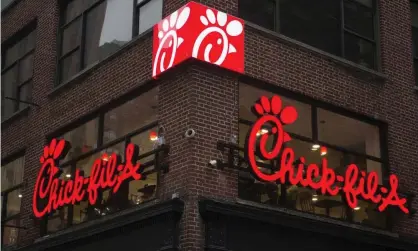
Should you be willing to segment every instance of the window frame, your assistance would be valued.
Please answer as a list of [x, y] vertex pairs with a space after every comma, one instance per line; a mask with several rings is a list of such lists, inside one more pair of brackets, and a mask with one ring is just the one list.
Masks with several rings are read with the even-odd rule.
[[[13, 90], [15, 97], [9, 97], [5, 98], [2, 93], [2, 99], [7, 99], [13, 101], [13, 112], [10, 116], [6, 117], [2, 117], [2, 121], [4, 121], [11, 117], [15, 114], [23, 110], [27, 107], [19, 108], [23, 104], [29, 105], [33, 97], [32, 96], [33, 90], [32, 92], [33, 83], [35, 60], [36, 43], [37, 37], [37, 20], [35, 19], [4, 42], [3, 42], [1, 46], [2, 51], [1, 64], [2, 64], [1, 71], [2, 76], [14, 67], [16, 67], [15, 73], [16, 77], [16, 86], [13, 86]], [[33, 48], [28, 51], [22, 55], [19, 55], [16, 60], [11, 65], [5, 66], [6, 55], [7, 51], [27, 37], [32, 33], [34, 33], [34, 43]], [[22, 82], [19, 81], [20, 66], [20, 62], [25, 60], [28, 56], [32, 56], [32, 70], [31, 77], [27, 79]], [[30, 96], [29, 100], [20, 100], [21, 88], [28, 85], [31, 88], [29, 96]]]
[[[375, 161], [381, 164], [382, 178], [382, 185], [378, 186], [388, 186], [389, 182], [388, 178], [390, 174], [390, 170], [388, 154], [388, 127], [387, 123], [348, 110], [325, 102], [319, 101], [301, 94], [297, 94], [279, 87], [253, 80], [249, 81], [249, 77], [244, 77], [245, 81], [240, 81], [240, 85], [244, 85], [274, 94], [276, 94], [282, 97], [309, 105], [311, 108], [311, 127], [312, 133], [311, 138], [293, 133], [289, 132], [288, 133], [292, 138], [306, 143], [317, 144], [342, 153], [354, 156], [364, 157], [367, 160]], [[362, 153], [349, 150], [342, 147], [318, 140], [318, 117], [317, 110], [321, 109], [378, 127], [379, 131], [379, 142], [380, 158]], [[345, 201], [342, 191], [336, 196], [341, 196], [347, 219], [346, 220], [331, 217], [326, 215], [316, 214], [311, 213], [316, 216], [338, 220], [352, 224], [371, 227], [378, 229], [382, 229], [376, 226], [370, 226], [353, 221], [353, 216], [350, 208]], [[288, 184], [279, 184], [281, 191], [285, 191], [278, 205], [274, 206], [286, 207], [286, 199], [285, 197]], [[390, 230], [394, 227], [388, 210], [382, 213], [386, 219], [385, 230]], [[253, 122], [242, 118], [238, 115], [238, 125], [252, 126]], [[245, 149], [241, 146], [243, 142], [238, 142], [239, 151], [244, 151]], [[250, 172], [250, 170], [240, 169], [243, 172]], [[308, 212], [304, 212], [302, 213], [312, 214]], [[238, 174], [238, 180], [241, 178]], [[256, 203], [262, 203], [257, 201]]]
[[[1, 221], [1, 245], [3, 248], [4, 229], [7, 227], [12, 228], [16, 228], [18, 232], [18, 237], [16, 238], [19, 238], [19, 232], [20, 229], [24, 229], [24, 227], [18, 226], [14, 226], [7, 225], [7, 223], [13, 220], [18, 219], [21, 217], [21, 212], [22, 206], [23, 204], [21, 202], [19, 213], [9, 216], [7, 216], [7, 203], [8, 195], [13, 192], [17, 190], [22, 189], [24, 186], [25, 181], [24, 177], [25, 155], [25, 150], [21, 150], [8, 156], [2, 159], [2, 164], [1, 168], [6, 165], [18, 159], [23, 158], [23, 166], [22, 168], [23, 174], [21, 183], [15, 185], [6, 189], [7, 190], [1, 191], [2, 200], [1, 203], [2, 206], [1, 211], [2, 218]], [[7, 217], [2, 217], [5, 216]]]
[[[86, 28], [87, 24], [86, 19], [87, 14], [99, 5], [108, 0], [98, 0], [93, 4], [87, 8], [83, 10], [80, 14], [74, 17], [68, 22], [64, 24], [64, 20], [66, 9], [68, 4], [76, 0], [62, 0], [59, 7], [60, 11], [59, 10], [60, 15], [57, 36], [57, 52], [58, 50], [57, 57], [55, 82], [55, 86], [57, 87], [71, 81], [74, 77], [79, 75], [80, 73], [96, 64], [101, 62], [106, 59], [87, 65], [83, 65], [85, 64], [85, 60], [84, 56], [86, 48], [85, 49]], [[79, 41], [79, 45], [70, 50], [65, 53], [61, 53], [63, 52], [62, 44], [63, 46], [63, 31], [80, 18], [80, 30]], [[61, 66], [64, 59], [70, 56], [75, 53], [78, 54], [77, 56], [79, 60], [79, 66], [76, 73], [64, 80], [61, 80], [62, 76]], [[132, 32], [131, 40], [128, 43], [140, 35], [139, 30], [139, 18], [140, 9], [145, 5], [154, 0], [144, 0], [138, 4], [137, 3], [138, 0], [131, 0], [133, 5]], [[127, 45], [122, 45], [117, 51], [113, 52], [110, 56], [116, 53]], [[164, 3], [162, 7], [164, 9]]]
[[[347, 33], [355, 37], [370, 43], [372, 44], [374, 49], [373, 52], [374, 55], [373, 62], [374, 67], [365, 67], [372, 70], [381, 71], [381, 61], [379, 60], [381, 52], [380, 51], [380, 43], [379, 36], [380, 32], [379, 27], [379, 1], [375, 0], [372, 0], [373, 30], [373, 38], [369, 38], [355, 32], [345, 27], [344, 12], [344, 2], [355, 2], [355, 0], [338, 0], [340, 7], [338, 14], [340, 15], [340, 20], [338, 20], [340, 24], [340, 29], [339, 27], [340, 35], [339, 34], [340, 42], [340, 55], [336, 55], [332, 53], [325, 51], [314, 46], [311, 46], [326, 53], [334, 56], [339, 57], [354, 63], [354, 64], [361, 65], [357, 63], [350, 60], [345, 57], [345, 34]], [[281, 33], [280, 26], [281, 21], [280, 18], [280, 0], [267, 0], [275, 3], [274, 14], [274, 21], [273, 25], [274, 29], [272, 31], [280, 34], [286, 36], [285, 34]], [[246, 18], [239, 13], [239, 16], [245, 20]], [[294, 39], [300, 42], [306, 44], [306, 43], [299, 41], [301, 40]]]
[[[93, 120], [97, 119], [98, 123], [97, 132], [97, 147], [87, 152], [59, 164], [62, 169], [70, 168], [71, 172], [71, 179], [74, 179], [76, 167], [78, 161], [85, 159], [111, 147], [124, 142], [124, 150], [129, 142], [130, 144], [132, 138], [153, 128], [159, 128], [159, 123], [158, 118], [151, 122], [140, 127], [113, 140], [104, 143], [103, 141], [105, 129], [104, 131], [105, 114], [135, 99], [147, 94], [155, 89], [159, 88], [157, 85], [151, 84], [149, 85], [143, 86], [137, 91], [129, 93], [120, 98], [115, 102], [110, 103], [103, 106], [97, 110], [65, 126], [46, 136], [45, 140], [48, 144], [52, 138], [62, 137], [66, 133], [71, 131]], [[148, 200], [143, 203], [147, 203], [152, 200], [155, 200], [160, 188], [160, 172], [156, 159], [162, 149], [158, 148], [153, 150], [142, 153], [139, 153], [138, 160], [154, 155], [155, 159], [142, 163], [141, 161], [141, 167], [144, 169], [153, 165], [154, 169], [141, 173], [144, 175], [155, 173], [157, 174], [157, 178], [155, 192], [155, 196], [149, 200]], [[70, 228], [78, 224], [73, 225], [73, 205], [69, 205], [60, 208], [68, 207], [67, 224], [65, 227], [53, 232], [54, 233]], [[52, 214], [56, 212], [56, 209], [48, 215], [45, 215], [42, 219], [40, 230], [41, 237], [50, 234], [48, 231], [48, 220]], [[99, 190], [98, 202], [101, 197], [103, 190]], [[128, 183], [132, 181], [132, 179], [124, 180], [124, 183]], [[93, 206], [89, 204], [88, 207]]]

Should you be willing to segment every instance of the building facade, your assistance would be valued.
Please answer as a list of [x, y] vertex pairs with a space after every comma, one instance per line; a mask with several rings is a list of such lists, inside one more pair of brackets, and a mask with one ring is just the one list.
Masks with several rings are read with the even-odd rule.
[[[418, 190], [418, 87], [415, 74], [418, 18], [418, 3], [402, 0], [348, 0], [288, 1], [217, 0], [197, 1], [202, 15], [193, 22], [184, 21], [186, 0], [104, 0], [40, 1], [17, 0], [2, 2], [2, 131], [1, 135], [2, 181], [2, 247], [12, 250], [105, 250], [128, 249], [135, 245], [144, 250], [351, 250], [418, 250], [418, 199], [413, 199]], [[280, 116], [289, 140], [284, 145], [294, 150], [295, 168], [314, 163], [324, 167], [323, 158], [336, 175], [343, 175], [353, 162], [363, 173], [374, 173], [379, 187], [393, 187], [393, 176], [399, 181], [398, 194], [408, 202], [402, 204], [407, 214], [396, 205], [380, 208], [382, 201], [359, 198], [353, 207], [344, 194], [331, 195], [293, 182], [290, 174], [284, 182], [257, 179], [248, 158], [250, 133], [258, 119], [252, 109], [259, 99], [265, 112]], [[58, 194], [76, 190], [73, 182], [97, 175], [96, 163], [116, 163], [113, 153], [121, 155], [125, 170], [118, 172], [121, 182], [116, 190], [109, 177], [106, 182], [96, 178], [101, 188], [92, 189], [92, 177], [84, 195], [65, 198]], [[217, 37], [210, 38], [217, 42], [198, 53], [184, 52], [190, 41], [200, 40], [190, 35], [198, 25], [223, 29], [228, 34], [229, 44]], [[168, 65], [157, 58], [159, 42], [166, 48], [178, 48], [181, 60], [166, 51], [160, 55], [174, 60]], [[278, 163], [257, 159], [257, 164], [267, 175]], [[125, 163], [136, 164], [135, 156], [141, 164], [141, 178], [125, 173], [134, 168]], [[226, 63], [215, 63], [215, 54], [223, 52], [222, 45], [227, 49]], [[42, 168], [51, 159], [57, 160], [45, 177], [40, 175]], [[178, 38], [162, 43], [172, 29], [178, 29]], [[269, 126], [257, 131], [256, 137], [273, 134]], [[61, 149], [56, 139], [71, 143], [71, 148]], [[273, 150], [277, 142], [266, 140], [265, 144]], [[262, 96], [269, 98], [273, 107], [263, 101]], [[276, 103], [281, 99], [282, 109]]]

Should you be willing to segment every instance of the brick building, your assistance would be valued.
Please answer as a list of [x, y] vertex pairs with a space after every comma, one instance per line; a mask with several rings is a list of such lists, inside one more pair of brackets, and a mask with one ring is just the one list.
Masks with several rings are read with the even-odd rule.
[[[31, 250], [105, 250], [126, 249], [135, 244], [144, 250], [266, 250], [280, 249], [299, 250], [418, 250], [418, 217], [414, 212], [418, 207], [418, 200], [413, 198], [418, 191], [418, 88], [414, 71], [416, 55], [414, 55], [415, 29], [418, 25], [418, 4], [405, 0], [343, 0], [293, 1], [209, 0], [197, 2], [244, 20], [245, 71], [241, 74], [200, 60], [187, 59], [153, 79], [153, 25], [189, 2], [184, 0], [101, 0], [45, 1], [14, 0], [2, 2], [2, 132], [1, 136], [2, 180], [2, 246], [8, 249]], [[325, 156], [337, 175], [353, 162], [363, 171], [378, 173], [379, 185], [389, 185], [389, 174], [395, 174], [399, 181], [399, 193], [407, 199], [409, 217], [392, 206], [380, 212], [375, 203], [361, 199], [354, 208], [349, 208], [343, 195], [332, 196], [295, 185], [257, 181], [243, 160], [246, 136], [256, 118], [250, 110], [260, 96], [280, 95], [283, 105], [296, 107], [298, 118], [293, 124], [284, 127], [293, 139], [287, 145], [308, 162], [319, 163]], [[41, 166], [40, 161], [44, 148], [54, 138], [64, 139], [71, 143], [71, 150], [59, 164], [59, 179], [67, 184], [77, 176], [89, 177], [96, 159], [103, 159], [104, 153], [124, 154], [127, 143], [137, 144], [144, 174], [143, 179], [124, 182], [117, 193], [102, 188], [94, 205], [86, 199], [52, 210], [41, 217], [33, 216], [34, 189]], [[219, 16], [214, 16], [212, 11], [200, 22], [222, 26]], [[188, 129], [194, 129], [193, 137], [184, 137]], [[259, 131], [260, 136], [270, 131], [266, 128]], [[273, 165], [265, 162], [266, 170]]]

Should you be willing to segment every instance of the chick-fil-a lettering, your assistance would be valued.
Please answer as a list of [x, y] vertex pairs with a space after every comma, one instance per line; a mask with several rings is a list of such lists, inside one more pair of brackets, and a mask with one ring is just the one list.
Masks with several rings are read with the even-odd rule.
[[[304, 187], [309, 187], [315, 190], [319, 190], [322, 194], [337, 195], [342, 190], [348, 204], [352, 208], [357, 207], [358, 197], [359, 196], [366, 200], [379, 204], [378, 210], [383, 211], [389, 206], [396, 206], [405, 213], [409, 213], [405, 198], [400, 198], [397, 192], [398, 184], [398, 178], [393, 173], [389, 178], [389, 189], [385, 187], [378, 187], [379, 182], [378, 175], [375, 171], [367, 173], [361, 170], [354, 164], [348, 165], [344, 176], [337, 175], [333, 169], [328, 167], [328, 162], [326, 158], [322, 158], [322, 165], [312, 164], [308, 164], [306, 169], [305, 157], [301, 157], [299, 163], [295, 168], [295, 153], [293, 149], [288, 147], [283, 147], [285, 142], [290, 140], [289, 136], [283, 129], [282, 121], [280, 121], [278, 114], [269, 114], [270, 107], [268, 102], [265, 97], [261, 99], [261, 105], [256, 104], [256, 109], [255, 113], [259, 116], [258, 120], [254, 123], [247, 137], [245, 154], [252, 171], [257, 178], [263, 181], [284, 183], [288, 182], [293, 185], [300, 185]], [[277, 171], [271, 174], [264, 173], [258, 168], [257, 157], [266, 160], [278, 160], [279, 167]], [[266, 145], [272, 133], [275, 138], [275, 143], [270, 151], [266, 150]], [[259, 133], [268, 125], [272, 129], [270, 135]], [[272, 110], [276, 109], [275, 104], [271, 104]], [[272, 101], [278, 100], [277, 95]]]
[[[54, 158], [45, 158], [36, 181], [33, 198], [33, 211], [35, 216], [39, 218], [65, 205], [77, 203], [85, 199], [86, 195], [90, 204], [95, 204], [97, 200], [99, 190], [108, 188], [112, 188], [112, 193], [116, 193], [124, 181], [131, 178], [138, 180], [142, 177], [139, 172], [140, 164], [135, 161], [137, 154], [137, 147], [133, 144], [129, 144], [126, 148], [126, 160], [124, 164], [120, 164], [120, 157], [114, 153], [109, 156], [105, 154], [100, 158], [96, 159], [92, 165], [91, 172], [89, 177], [83, 177], [79, 169], [76, 170], [74, 179], [70, 180], [63, 180], [58, 177], [59, 168], [56, 166], [58, 157]], [[45, 198], [47, 202], [41, 202]]]

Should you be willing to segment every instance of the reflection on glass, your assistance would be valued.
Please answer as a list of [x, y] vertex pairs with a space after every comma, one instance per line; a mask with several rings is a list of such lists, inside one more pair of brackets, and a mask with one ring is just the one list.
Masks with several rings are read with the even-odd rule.
[[22, 157], [14, 160], [6, 164], [1, 167], [1, 191], [3, 191], [19, 184], [22, 183], [23, 178], [24, 166], [24, 157]]
[[144, 94], [136, 98], [129, 101], [106, 113], [104, 117], [104, 130], [106, 133], [103, 142], [106, 143], [123, 136], [131, 132], [155, 121], [156, 121], [156, 111], [158, 103], [157, 95], [158, 93], [158, 88], [155, 88]]
[[[282, 107], [290, 106], [290, 105], [295, 107], [298, 113], [298, 118], [293, 124], [285, 125], [283, 129], [287, 132], [294, 133], [299, 135], [308, 137], [312, 137], [311, 118], [311, 106], [307, 104], [303, 103], [280, 96], [282, 103]], [[274, 95], [273, 93], [257, 88], [247, 85], [241, 83], [239, 93], [240, 93], [239, 104], [240, 105], [239, 112], [239, 118], [244, 119], [250, 121], [254, 121], [258, 118], [251, 112], [251, 109], [257, 100], [262, 96], [266, 96], [270, 98]]]
[[238, 5], [239, 11], [239, 16], [244, 18], [244, 19], [263, 27], [274, 31], [275, 23], [275, 17], [276, 1], [272, 0], [264, 1], [244, 0], [240, 0]]
[[345, 148], [345, 149], [372, 156], [380, 157], [380, 150], [379, 127], [357, 120], [322, 109], [318, 109], [318, 134], [319, 140], [334, 145]]
[[89, 207], [89, 203], [87, 200], [77, 203], [73, 208], [73, 224], [79, 224], [88, 220], [94, 218], [94, 210], [92, 213], [92, 211]]
[[57, 209], [52, 215], [48, 217], [47, 226], [47, 231], [50, 233], [55, 232], [64, 228], [67, 227], [68, 221], [68, 207], [64, 207]]
[[77, 157], [94, 149], [97, 147], [98, 122], [98, 119], [94, 119], [69, 132], [65, 133], [62, 138], [63, 138], [71, 143], [71, 148], [69, 152], [63, 161], [64, 162]]
[[129, 198], [133, 204], [140, 204], [145, 202], [155, 197], [157, 185], [157, 173], [153, 173], [146, 176], [148, 177], [144, 180], [135, 180], [130, 182], [129, 185]]
[[139, 14], [139, 34], [140, 34], [149, 29], [155, 24], [161, 20], [162, 16], [163, 0], [151, 0], [151, 1], [140, 7]]
[[362, 224], [374, 227], [385, 228], [386, 224], [386, 217], [387, 219], [385, 212], [379, 212], [377, 208], [378, 207], [377, 205], [370, 202], [359, 200], [358, 203], [358, 207], [353, 210], [353, 221], [357, 223], [362, 223]]
[[86, 30], [86, 45], [85, 64], [88, 65], [98, 61], [102, 60], [116, 51], [126, 43], [132, 39], [133, 5], [131, 1], [119, 0], [108, 0], [103, 2], [87, 13]]
[[344, 1], [344, 21], [345, 27], [356, 33], [368, 38], [373, 39], [374, 35], [374, 28], [373, 15], [372, 0], [358, 0], [356, 1]]
[[[156, 131], [157, 129], [158, 128], [153, 128], [151, 129], [143, 132], [131, 138], [131, 142], [139, 147], [139, 155], [142, 155], [151, 151], [154, 149], [155, 142], [150, 139], [149, 135], [151, 131]], [[155, 154], [152, 155], [148, 156], [139, 160], [140, 163], [146, 163], [155, 159]]]
[[2, 244], [4, 246], [9, 246], [14, 245], [16, 244], [18, 240], [19, 228], [12, 227], [12, 226], [16, 226], [17, 227], [22, 226], [23, 221], [19, 218], [18, 218], [5, 222], [5, 225], [8, 225], [4, 228]]
[[7, 200], [7, 208], [6, 217], [9, 217], [17, 214], [21, 212], [20, 211], [22, 196], [21, 189], [18, 189], [8, 193]]

